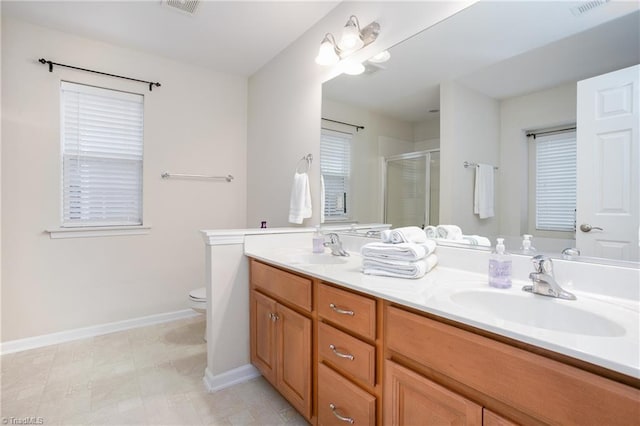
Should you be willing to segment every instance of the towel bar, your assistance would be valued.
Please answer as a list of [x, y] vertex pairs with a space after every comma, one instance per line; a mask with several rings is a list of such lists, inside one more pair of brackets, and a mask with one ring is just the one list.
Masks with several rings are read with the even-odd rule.
[[[478, 163], [465, 161], [463, 164], [464, 167], [466, 168], [473, 167], [477, 167], [478, 165]], [[497, 166], [493, 166], [494, 171], [495, 170], [497, 170], [500, 168]]]
[[161, 174], [161, 178], [165, 179], [173, 177], [191, 178], [214, 179], [223, 179], [227, 182], [231, 182], [234, 178], [232, 175], [222, 176], [201, 175], [199, 174], [179, 174], [173, 173], [165, 172]]

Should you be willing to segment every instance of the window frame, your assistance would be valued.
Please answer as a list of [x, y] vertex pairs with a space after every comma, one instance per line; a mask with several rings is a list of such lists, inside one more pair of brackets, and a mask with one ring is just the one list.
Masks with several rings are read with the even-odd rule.
[[322, 154], [323, 149], [322, 147], [325, 135], [342, 140], [348, 147], [349, 157], [346, 163], [348, 166], [348, 173], [345, 175], [335, 175], [338, 176], [344, 176], [345, 183], [343, 187], [346, 200], [344, 202], [344, 214], [338, 215], [328, 214], [326, 210], [327, 199], [326, 196], [326, 190], [324, 195], [325, 201], [321, 207], [323, 210], [324, 223], [331, 222], [348, 222], [351, 220], [352, 212], [352, 182], [351, 175], [353, 167], [352, 161], [353, 139], [353, 134], [351, 133], [324, 128], [321, 128], [321, 134], [320, 149], [321, 153], [320, 158], [320, 173], [324, 182], [325, 188], [327, 183], [325, 177], [322, 164], [323, 159], [327, 160], [325, 155]]
[[538, 162], [537, 145], [538, 142], [550, 142], [554, 140], [566, 139], [569, 135], [576, 143], [576, 158], [577, 156], [577, 147], [576, 130], [562, 130], [546, 129], [531, 133], [537, 133], [554, 132], [548, 135], [542, 135], [528, 138], [529, 177], [529, 188], [528, 229], [528, 233], [538, 237], [557, 238], [567, 239], [575, 238], [575, 212], [574, 215], [574, 230], [568, 230], [538, 229], [537, 222], [538, 222], [537, 211], [538, 202], [537, 189], [537, 166]]
[[[133, 235], [147, 233], [150, 227], [145, 225], [144, 220], [144, 134], [145, 112], [145, 94], [65, 80], [60, 80], [59, 90], [60, 98], [59, 104], [60, 108], [60, 189], [60, 226], [47, 230], [52, 238], [62, 238], [113, 235]], [[74, 154], [69, 154], [68, 144], [65, 138], [65, 90], [76, 90], [81, 93], [102, 95], [109, 94], [113, 100], [132, 100], [139, 105], [141, 114], [139, 124], [141, 132], [139, 140], [139, 148], [140, 152], [137, 158], [123, 158], [122, 153], [111, 156], [103, 154], [89, 153], [84, 158], [91, 158], [99, 160], [106, 159], [120, 164], [135, 163], [137, 179], [135, 183], [137, 187], [135, 195], [137, 206], [136, 219], [131, 221], [123, 220], [68, 220], [65, 214], [66, 187], [65, 160]]]

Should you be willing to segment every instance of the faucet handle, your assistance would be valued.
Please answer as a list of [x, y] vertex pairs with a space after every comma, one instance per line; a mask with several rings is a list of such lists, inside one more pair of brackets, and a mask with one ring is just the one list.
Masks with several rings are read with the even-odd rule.
[[551, 274], [553, 269], [553, 264], [551, 258], [547, 256], [543, 255], [537, 255], [532, 258], [532, 261], [536, 272], [541, 273]]

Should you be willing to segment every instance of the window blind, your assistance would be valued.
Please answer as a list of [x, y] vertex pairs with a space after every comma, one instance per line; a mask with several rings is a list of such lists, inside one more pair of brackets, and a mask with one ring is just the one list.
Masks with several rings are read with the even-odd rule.
[[143, 96], [129, 93], [66, 82], [61, 83], [61, 127], [63, 174], [62, 226], [93, 226], [142, 225], [142, 175], [143, 153]]
[[576, 132], [571, 132], [544, 136], [540, 136], [535, 139], [536, 165], [536, 229], [554, 231], [575, 231], [576, 192], [577, 188], [576, 167]]
[[344, 219], [348, 218], [348, 203], [350, 199], [351, 147], [351, 143], [352, 135], [323, 129], [321, 134], [320, 155], [321, 160], [320, 162], [321, 172], [324, 182], [325, 194], [324, 211], [325, 219]]

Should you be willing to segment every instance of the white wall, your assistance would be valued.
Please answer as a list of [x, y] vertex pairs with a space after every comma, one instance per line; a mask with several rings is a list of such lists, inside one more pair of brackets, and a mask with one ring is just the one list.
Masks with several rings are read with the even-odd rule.
[[[498, 101], [455, 82], [446, 82], [441, 84], [441, 167], [440, 222], [459, 225], [464, 234], [497, 235], [499, 217], [481, 219], [473, 213], [474, 180], [475, 176], [473, 168], [463, 168], [464, 161], [486, 163], [500, 166], [500, 110]], [[502, 169], [495, 174], [496, 187], [504, 179]], [[497, 192], [494, 206], [498, 207], [501, 197]]]
[[[246, 162], [247, 78], [218, 73], [172, 61], [164, 58], [55, 31], [5, 18], [2, 23], [2, 340], [5, 341], [187, 308], [187, 294], [190, 289], [204, 285], [204, 254], [199, 229], [243, 227], [246, 215]], [[60, 193], [59, 88], [61, 79], [145, 94], [144, 223], [153, 226], [148, 235], [52, 240], [43, 230], [60, 225]], [[39, 55], [58, 62], [161, 82], [163, 86], [150, 92], [145, 85], [58, 67], [51, 73], [37, 61]], [[236, 177], [232, 183], [170, 179], [162, 180], [159, 174], [166, 170], [176, 173], [232, 174]]]
[[576, 83], [574, 82], [546, 90], [504, 100], [500, 103], [501, 124], [500, 135], [501, 143], [500, 162], [501, 168], [499, 173], [501, 177], [498, 187], [501, 195], [498, 213], [500, 220], [500, 235], [521, 235], [529, 232], [527, 228], [528, 208], [528, 180], [529, 170], [526, 131], [547, 128], [576, 122], [576, 102], [577, 98]]
[[[250, 78], [249, 83], [248, 172], [248, 202], [247, 226], [254, 227], [262, 220], [267, 220], [270, 227], [287, 225], [288, 210], [291, 182], [297, 161], [308, 153], [313, 154], [315, 159], [319, 158], [321, 103], [321, 83], [337, 73], [335, 69], [324, 69], [313, 62], [320, 43], [326, 31], [339, 34], [350, 14], [356, 14], [363, 26], [376, 19], [381, 24], [381, 33], [377, 41], [354, 55], [356, 59], [363, 60], [440, 21], [474, 2], [346, 2], [339, 5], [317, 24]], [[314, 204], [314, 216], [304, 224], [318, 224], [319, 176], [319, 167], [316, 159], [310, 173], [312, 197]]]
[[401, 121], [367, 110], [327, 99], [322, 100], [322, 117], [330, 118], [336, 120], [361, 125], [366, 128], [356, 132], [354, 128], [326, 121], [322, 121], [322, 127], [334, 130], [352, 132], [352, 171], [351, 186], [353, 195], [352, 202], [351, 220], [361, 223], [374, 223], [383, 221], [380, 157], [389, 155], [390, 148], [386, 145], [396, 146], [394, 153], [411, 151], [414, 144], [407, 150], [400, 141], [412, 141], [413, 131], [410, 123]]

